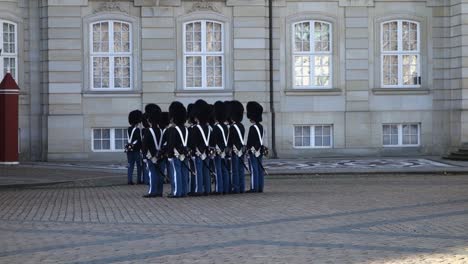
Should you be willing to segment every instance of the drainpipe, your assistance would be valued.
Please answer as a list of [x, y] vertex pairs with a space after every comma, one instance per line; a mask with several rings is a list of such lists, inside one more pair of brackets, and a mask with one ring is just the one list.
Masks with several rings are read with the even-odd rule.
[[271, 152], [271, 158], [277, 158], [276, 145], [275, 116], [274, 102], [273, 69], [273, 35], [272, 37], [273, 31], [273, 9], [272, 0], [268, 0], [269, 16], [269, 85], [270, 101], [271, 123], [271, 135], [272, 139]]

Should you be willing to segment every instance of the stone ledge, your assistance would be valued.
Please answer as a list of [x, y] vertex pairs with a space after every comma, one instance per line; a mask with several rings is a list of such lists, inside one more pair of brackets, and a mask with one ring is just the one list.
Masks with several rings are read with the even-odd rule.
[[430, 90], [429, 89], [421, 88], [373, 88], [372, 91], [374, 95], [415, 95], [426, 94], [430, 94]]
[[374, 6], [374, 0], [339, 0], [339, 6], [342, 7], [346, 7], [350, 6], [355, 7], [367, 7]]
[[287, 89], [284, 91], [286, 95], [296, 95], [319, 96], [327, 96], [342, 95], [342, 90], [338, 88], [333, 88], [329, 89]]
[[218, 89], [220, 90], [176, 90], [175, 93], [176, 96], [185, 97], [198, 97], [202, 98], [205, 96], [217, 96], [221, 97], [222, 96], [233, 96], [233, 90], [224, 90]]
[[132, 90], [130, 91], [87, 91], [83, 92], [82, 96], [86, 98], [99, 97], [140, 97], [142, 93], [140, 90], [134, 91], [136, 90]]

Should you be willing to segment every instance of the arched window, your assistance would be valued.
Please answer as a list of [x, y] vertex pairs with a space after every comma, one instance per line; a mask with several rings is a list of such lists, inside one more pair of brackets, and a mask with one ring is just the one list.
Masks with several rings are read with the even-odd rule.
[[109, 20], [92, 23], [90, 31], [91, 36], [90, 51], [91, 87], [93, 90], [110, 89], [120, 90], [121, 89], [132, 89], [132, 58], [131, 27], [129, 23], [120, 21]]
[[329, 22], [309, 20], [311, 21], [303, 21], [293, 24], [293, 42], [292, 46], [293, 62], [293, 88], [331, 88], [332, 82], [332, 35], [331, 37], [332, 27]]
[[184, 56], [183, 73], [183, 81], [185, 89], [224, 89], [224, 47], [223, 34], [224, 36], [223, 24], [215, 21], [203, 20], [184, 22], [183, 52]]
[[381, 65], [382, 87], [419, 87], [421, 83], [420, 56], [420, 27], [418, 22], [403, 20], [384, 21], [381, 25]]
[[2, 74], [1, 79], [9, 71], [17, 81], [17, 53], [18, 55], [17, 48], [17, 28], [16, 24], [8, 21], [0, 20], [0, 67]]

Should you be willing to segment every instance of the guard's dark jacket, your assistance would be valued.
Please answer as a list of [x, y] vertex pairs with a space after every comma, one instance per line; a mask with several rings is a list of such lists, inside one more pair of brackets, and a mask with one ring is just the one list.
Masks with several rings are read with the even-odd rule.
[[168, 134], [169, 127], [168, 127], [164, 129], [163, 130], [161, 138], [161, 149], [160, 151], [165, 155], [167, 152]]
[[[194, 125], [191, 129], [190, 146], [190, 147], [195, 153], [197, 149], [202, 153], [205, 152], [207, 148], [200, 130], [197, 126], [198, 125]], [[210, 127], [206, 124], [201, 124], [203, 125], [200, 125], [203, 131], [205, 136], [208, 140], [208, 143], [210, 147], [210, 139], [209, 140], [208, 137]], [[211, 134], [210, 138], [211, 138], [212, 135], [212, 131]]]
[[[221, 130], [217, 124], [216, 124], [212, 127], [213, 129], [211, 135], [210, 145], [213, 147], [214, 147], [218, 146], [221, 150], [222, 151], [227, 147], [225, 143], [223, 138], [223, 134], [221, 131]], [[224, 136], [228, 139], [228, 133], [229, 133], [227, 125], [223, 124], [220, 124], [224, 132]]]
[[[246, 145], [248, 150], [250, 150], [252, 146], [257, 150], [259, 150], [261, 146], [260, 139], [256, 128], [255, 128], [254, 125], [250, 126], [248, 136], [247, 143]], [[256, 124], [260, 131], [260, 135], [263, 136], [263, 127], [260, 123], [256, 123]]]
[[[182, 140], [176, 128], [176, 126], [172, 126], [167, 129], [165, 133], [167, 134], [167, 146], [168, 156], [170, 157], [174, 157], [174, 147], [181, 154], [185, 153], [185, 148], [184, 148]], [[188, 131], [185, 126], [177, 126], [181, 131], [184, 139], [185, 141], [186, 134]]]
[[[137, 127], [134, 132], [132, 137], [130, 141], [130, 143], [136, 142], [133, 147], [133, 151], [140, 151], [142, 146], [142, 141], [140, 131], [141, 130]], [[134, 126], [130, 126], [132, 127], [128, 127], [127, 132], [128, 130], [128, 137], [130, 137]]]
[[[150, 152], [152, 157], [156, 156], [158, 153], [154, 140], [149, 128], [148, 128], [144, 130], [144, 135], [143, 139], [142, 152], [145, 159], [148, 151]], [[154, 133], [158, 142], [158, 144], [161, 139], [161, 130], [157, 127], [153, 129]]]
[[242, 143], [240, 138], [239, 137], [237, 130], [234, 126], [235, 125], [237, 125], [241, 133], [242, 138], [244, 138], [245, 130], [245, 129], [242, 123], [233, 123], [229, 128], [229, 134], [228, 145], [231, 149], [235, 145], [238, 150], [241, 150], [242, 146]]

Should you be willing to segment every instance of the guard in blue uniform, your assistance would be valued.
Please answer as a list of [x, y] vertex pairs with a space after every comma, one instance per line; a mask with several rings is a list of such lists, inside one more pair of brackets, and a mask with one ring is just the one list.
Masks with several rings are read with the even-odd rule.
[[[192, 145], [193, 139], [193, 129], [197, 124], [197, 122], [195, 118], [196, 106], [196, 105], [192, 103], [188, 105], [187, 110], [187, 122], [189, 134], [189, 146], [190, 148], [193, 144]], [[188, 185], [189, 195], [195, 195], [197, 191], [196, 177], [195, 156], [191, 155], [188, 162], [190, 170], [189, 179]]]
[[141, 136], [139, 127], [138, 127], [142, 119], [142, 112], [139, 110], [134, 110], [129, 113], [128, 119], [130, 126], [128, 127], [127, 134], [128, 141], [125, 147], [125, 151], [127, 155], [128, 166], [127, 175], [127, 182], [130, 186], [134, 184], [133, 179], [133, 171], [136, 164], [137, 170], [137, 183], [140, 184], [142, 183], [142, 173], [141, 164], [142, 164], [140, 151], [142, 142], [141, 140]]
[[167, 112], [162, 112], [161, 115], [159, 126], [162, 130], [161, 142], [160, 157], [160, 161], [161, 173], [163, 173], [164, 182], [166, 183], [170, 183], [170, 180], [168, 176], [167, 155], [167, 133], [166, 133], [170, 125], [169, 117], [169, 113]]
[[[232, 148], [228, 145], [225, 150], [226, 157], [225, 159], [227, 167], [228, 173], [228, 183], [227, 185], [229, 188], [226, 193], [231, 193], [233, 184], [232, 183]], [[228, 134], [227, 136], [229, 140], [229, 131], [232, 124], [232, 120], [231, 115], [232, 111], [232, 107], [231, 101], [226, 101], [224, 102], [226, 109], [226, 119], [224, 123], [228, 129]]]
[[247, 117], [252, 124], [249, 129], [247, 143], [247, 147], [249, 158], [250, 169], [251, 173], [250, 188], [250, 192], [263, 192], [264, 182], [264, 173], [263, 169], [262, 162], [264, 147], [263, 141], [264, 135], [264, 131], [263, 126], [259, 123], [262, 121], [262, 117], [263, 107], [259, 103], [251, 101], [247, 105]]
[[[143, 179], [143, 183], [149, 185], [149, 173], [148, 160], [146, 156], [142, 151], [141, 155], [142, 159], [142, 169]], [[147, 120], [148, 120], [148, 114], [146, 113], [144, 113], [142, 119], [142, 124], [143, 128], [141, 130], [142, 139], [142, 143], [144, 143], [144, 136], [147, 130], [150, 126]]]
[[238, 101], [231, 101], [231, 114], [232, 124], [229, 129], [229, 134], [228, 145], [232, 150], [232, 159], [231, 157], [232, 165], [232, 193], [245, 193], [245, 173], [244, 168], [245, 164], [244, 162], [245, 146], [244, 137], [245, 129], [241, 122], [242, 122], [244, 112], [244, 108], [242, 104]]
[[142, 196], [146, 198], [157, 197], [162, 197], [163, 189], [163, 176], [161, 171], [160, 162], [161, 158], [160, 157], [162, 131], [159, 126], [161, 112], [155, 109], [154, 109], [148, 113], [148, 122], [150, 126], [145, 132], [142, 150], [146, 157], [149, 170], [149, 189], [148, 194]]
[[211, 192], [210, 156], [210, 146], [211, 130], [209, 125], [210, 111], [209, 106], [204, 100], [198, 100], [195, 104], [195, 117], [197, 124], [192, 129], [192, 133], [190, 147], [195, 157], [196, 179], [196, 186], [194, 195], [198, 195], [202, 193], [206, 195], [210, 194]]
[[186, 196], [188, 192], [187, 187], [188, 178], [189, 174], [187, 160], [190, 156], [190, 153], [188, 149], [188, 138], [189, 134], [188, 130], [185, 126], [186, 118], [186, 110], [183, 104], [176, 101], [177, 102], [172, 102], [169, 108], [169, 116], [171, 121], [174, 125], [167, 130], [168, 138], [167, 148], [168, 152], [169, 172], [171, 180], [171, 192], [168, 197], [173, 198], [177, 198]]
[[216, 154], [214, 158], [216, 180], [215, 183], [215, 193], [220, 194], [224, 194], [229, 193], [229, 177], [226, 159], [226, 150], [228, 142], [228, 135], [229, 133], [227, 125], [225, 124], [226, 118], [226, 107], [224, 103], [218, 100], [214, 105], [214, 114], [213, 112], [214, 120], [212, 137], [212, 141], [211, 145], [214, 146]]

